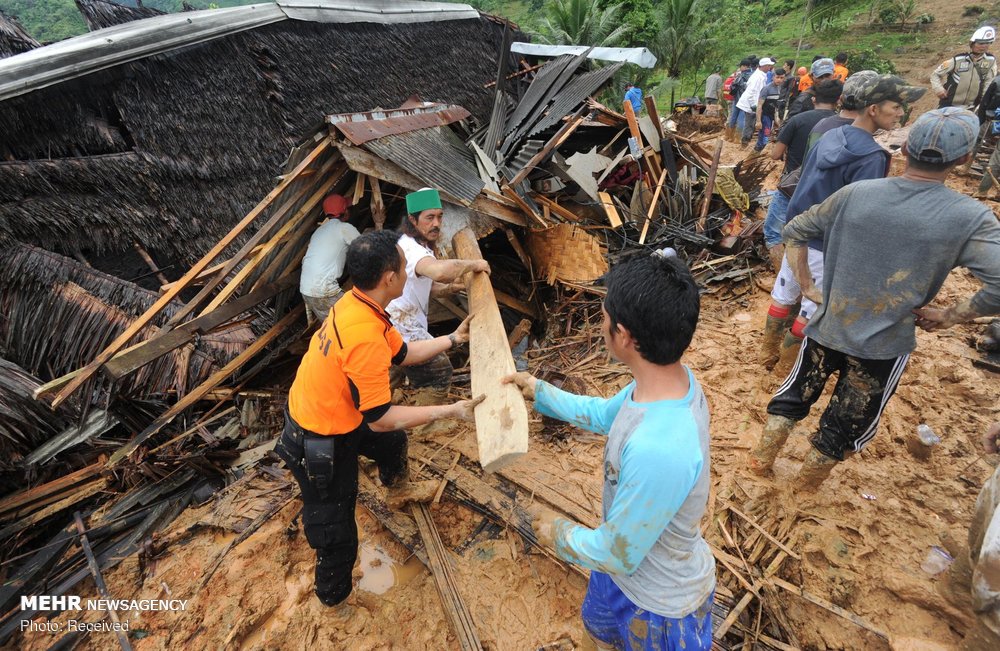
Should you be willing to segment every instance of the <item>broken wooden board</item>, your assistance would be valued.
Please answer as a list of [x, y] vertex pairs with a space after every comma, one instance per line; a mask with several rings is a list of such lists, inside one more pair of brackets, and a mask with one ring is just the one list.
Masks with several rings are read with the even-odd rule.
[[443, 607], [455, 634], [463, 651], [483, 651], [472, 615], [460, 593], [456, 582], [452, 574], [453, 570], [448, 556], [448, 552], [440, 538], [428, 508], [425, 504], [412, 504], [411, 511], [428, 553], [430, 567]]
[[[472, 390], [473, 396], [486, 395], [485, 401], [476, 407], [475, 414], [480, 463], [486, 472], [493, 472], [510, 463], [525, 453], [528, 448], [528, 416], [524, 399], [519, 389], [513, 384], [501, 384], [503, 378], [517, 371], [507, 341], [507, 337], [489, 276], [483, 272], [467, 275], [466, 284], [471, 314], [470, 361]], [[462, 259], [483, 259], [473, 232], [467, 229], [456, 234], [453, 239], [455, 251]]]
[[375, 484], [365, 473], [359, 471], [359, 485], [358, 502], [363, 506], [405, 547], [426, 566], [430, 568], [430, 563], [425, 546], [420, 537], [416, 525], [411, 517], [404, 513], [389, 509], [385, 502], [379, 498]]
[[618, 228], [622, 226], [622, 220], [614, 204], [611, 196], [606, 192], [599, 192], [598, 195], [603, 208], [608, 219], [608, 221], [612, 228]]

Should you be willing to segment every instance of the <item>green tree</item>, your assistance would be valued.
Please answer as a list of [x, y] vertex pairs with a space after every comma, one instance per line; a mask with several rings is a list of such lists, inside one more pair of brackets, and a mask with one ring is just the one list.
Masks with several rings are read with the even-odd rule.
[[630, 47], [649, 47], [655, 39], [659, 30], [659, 21], [653, 0], [598, 0], [598, 5], [602, 10], [618, 4], [620, 13], [621, 23], [629, 26], [629, 32], [622, 45]]
[[[702, 59], [709, 53], [712, 45], [712, 25], [705, 20], [707, 13], [704, 9], [702, 0], [663, 0], [660, 6], [661, 12], [660, 32], [652, 48], [658, 59], [659, 64], [666, 69], [669, 78], [678, 79], [686, 67], [697, 68]], [[675, 89], [671, 87], [671, 105], [673, 104]]]
[[627, 24], [620, 24], [621, 5], [614, 5], [603, 9], [599, 8], [598, 0], [556, 0], [549, 5], [546, 18], [542, 19], [540, 39], [547, 43], [565, 45], [587, 45], [608, 47], [619, 46], [628, 35], [630, 28]]

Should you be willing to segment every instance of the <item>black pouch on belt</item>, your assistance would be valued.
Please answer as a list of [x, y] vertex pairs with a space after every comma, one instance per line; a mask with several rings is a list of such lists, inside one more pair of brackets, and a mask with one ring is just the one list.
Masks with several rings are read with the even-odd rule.
[[303, 439], [305, 469], [308, 479], [318, 492], [325, 493], [332, 484], [335, 442], [336, 436], [320, 436], [307, 434]]

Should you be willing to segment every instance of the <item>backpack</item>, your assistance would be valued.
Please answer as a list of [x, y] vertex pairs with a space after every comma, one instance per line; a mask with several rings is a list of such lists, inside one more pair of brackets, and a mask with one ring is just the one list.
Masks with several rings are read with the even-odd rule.
[[738, 99], [746, 89], [749, 77], [752, 73], [751, 69], [736, 75], [730, 87], [730, 92], [734, 99]]
[[735, 72], [734, 74], [729, 76], [724, 82], [722, 89], [723, 93], [723, 98], [727, 101], [731, 101], [734, 99], [731, 90], [736, 74]]

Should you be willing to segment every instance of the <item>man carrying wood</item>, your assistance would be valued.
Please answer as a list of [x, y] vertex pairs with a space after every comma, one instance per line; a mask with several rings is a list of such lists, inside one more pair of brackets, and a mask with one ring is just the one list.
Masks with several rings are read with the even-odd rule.
[[323, 210], [326, 220], [316, 229], [311, 238], [301, 265], [300, 290], [306, 307], [307, 317], [310, 324], [325, 319], [332, 305], [344, 295], [338, 282], [344, 270], [347, 247], [359, 234], [358, 230], [347, 221], [350, 204], [346, 198], [338, 194], [331, 194], [323, 200]]
[[608, 274], [602, 329], [608, 351], [631, 370], [635, 380], [610, 399], [580, 396], [565, 392], [524, 372], [504, 379], [517, 385], [540, 413], [608, 437], [604, 453], [603, 523], [595, 530], [579, 525], [544, 507], [530, 506], [537, 538], [555, 549], [564, 560], [592, 570], [581, 616], [587, 632], [599, 649], [710, 649], [712, 644], [711, 613], [715, 583], [714, 558], [699, 529], [710, 490], [709, 411], [705, 396], [693, 373], [680, 362], [696, 328], [700, 308], [698, 288], [686, 267], [674, 256], [646, 255], [615, 265]]
[[389, 367], [393, 363], [407, 366], [421, 363], [469, 340], [469, 318], [450, 335], [405, 343], [389, 319], [384, 306], [402, 294], [406, 281], [406, 259], [397, 242], [399, 234], [391, 231], [374, 231], [357, 237], [348, 248], [345, 266], [355, 286], [335, 304], [313, 337], [290, 389], [283, 434], [275, 449], [293, 473], [302, 491], [304, 532], [311, 547], [316, 548], [315, 592], [322, 603], [332, 606], [342, 603], [352, 591], [352, 569], [356, 558], [358, 541], [354, 510], [358, 491], [358, 455], [375, 460], [382, 484], [389, 488], [389, 503], [431, 499], [438, 481], [407, 483], [407, 441], [405, 429], [444, 419], [472, 420], [474, 407], [484, 399], [466, 400], [447, 405], [418, 407], [390, 405]]
[[[805, 338], [791, 373], [767, 406], [768, 418], [762, 437], [750, 456], [750, 467], [760, 474], [768, 471], [796, 423], [805, 418], [820, 396], [829, 377], [836, 372], [840, 376], [796, 480], [796, 487], [814, 488], [824, 481], [837, 463], [862, 450], [876, 435], [881, 414], [896, 388], [916, 342], [914, 326], [935, 331], [1000, 311], [1000, 226], [989, 207], [943, 186], [952, 168], [968, 162], [978, 137], [979, 123], [973, 112], [950, 106], [923, 114], [911, 127], [904, 150], [908, 163], [902, 177], [859, 181], [845, 186], [790, 221], [783, 229], [787, 261], [802, 289], [802, 295], [819, 305], [804, 332]], [[927, 307], [937, 294], [952, 268], [966, 267], [985, 284], [979, 292], [945, 309]], [[807, 254], [809, 242], [823, 241], [822, 293], [815, 286]]]
[[[435, 246], [440, 237], [443, 217], [443, 209], [439, 193], [436, 189], [425, 188], [406, 195], [406, 215], [403, 219], [399, 244], [405, 255], [406, 283], [401, 296], [390, 303], [387, 309], [393, 323], [407, 343], [432, 339], [428, 331], [428, 310], [431, 296], [458, 292], [465, 288], [459, 280], [467, 272], [491, 272], [488, 263], [483, 260], [437, 260], [435, 254]], [[453, 367], [447, 355], [443, 351], [423, 363], [401, 369], [414, 389], [427, 388], [426, 403], [438, 404], [446, 400], [452, 377]]]

